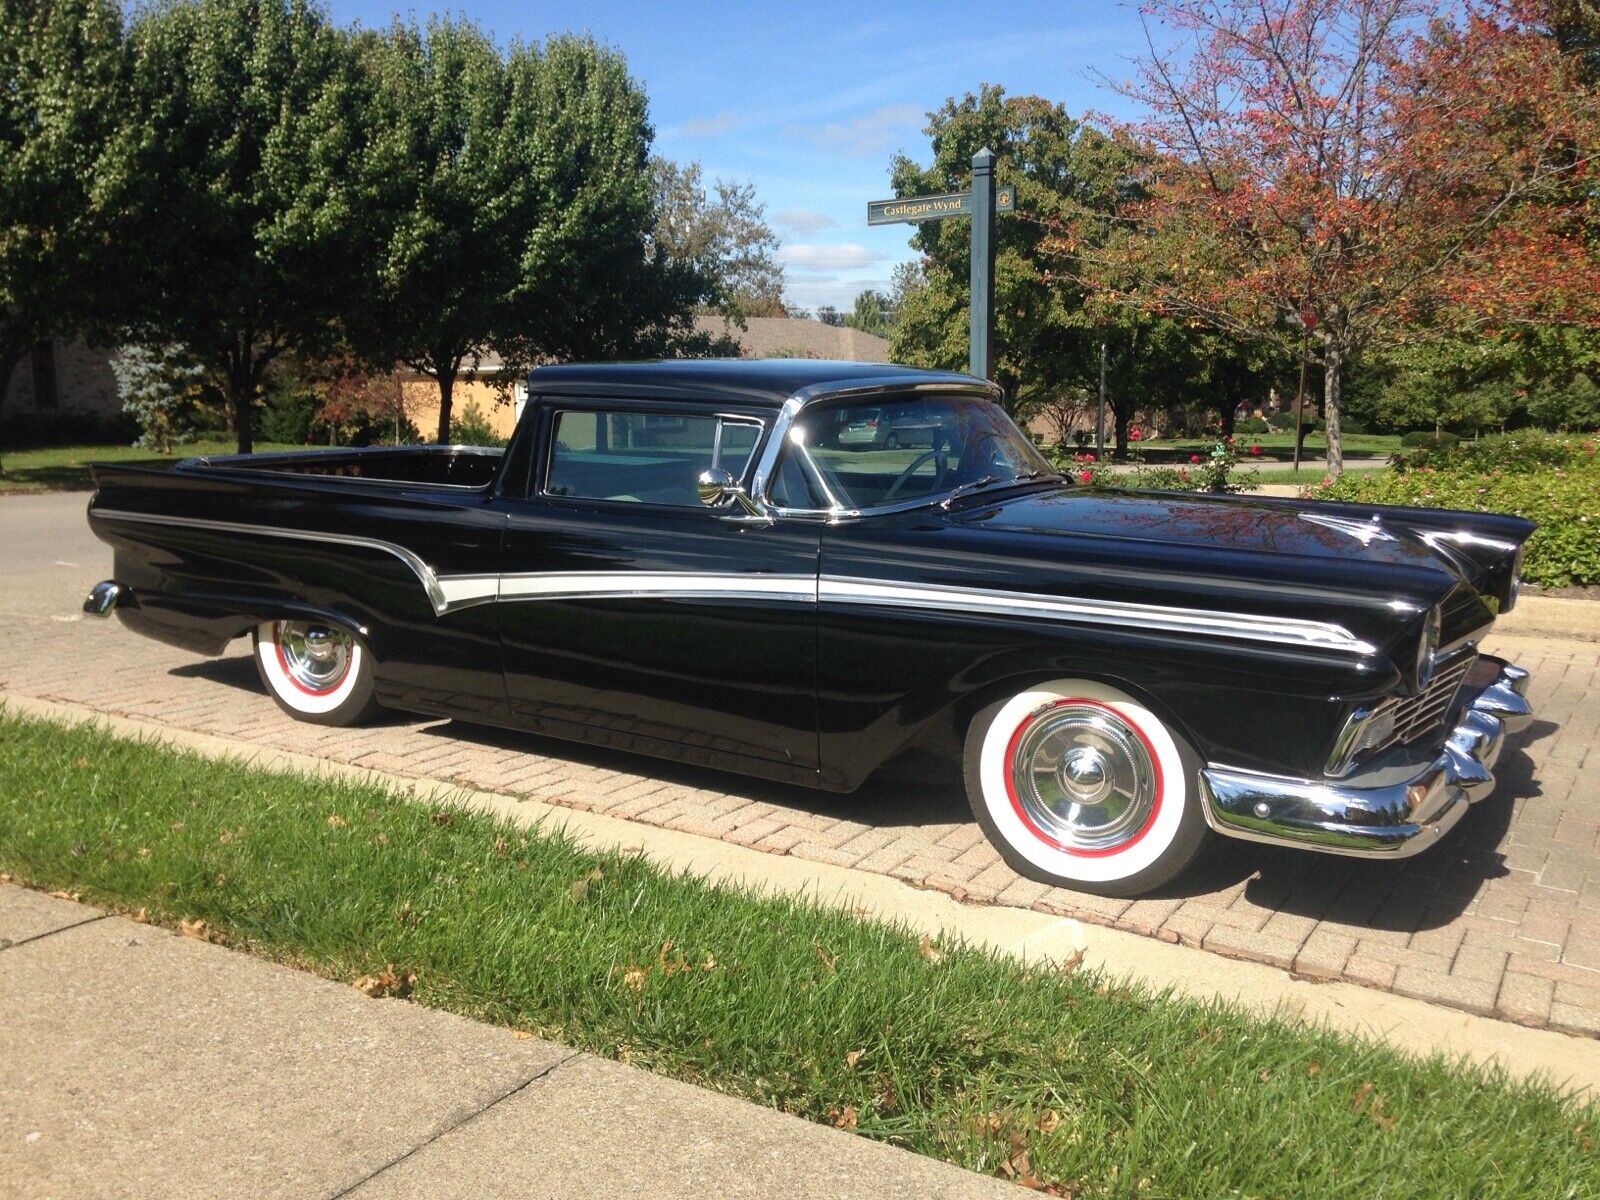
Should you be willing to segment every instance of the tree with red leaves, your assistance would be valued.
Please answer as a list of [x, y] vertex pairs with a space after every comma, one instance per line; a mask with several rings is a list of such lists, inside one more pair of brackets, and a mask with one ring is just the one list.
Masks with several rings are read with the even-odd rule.
[[1587, 243], [1591, 150], [1600, 143], [1600, 97], [1581, 81], [1582, 62], [1550, 37], [1534, 0], [1480, 0], [1446, 17], [1435, 0], [1152, 0], [1145, 7], [1150, 50], [1125, 92], [1143, 103], [1149, 119], [1122, 132], [1150, 150], [1148, 169], [1111, 232], [1061, 231], [1062, 250], [1075, 254], [1092, 239], [1106, 290], [1125, 302], [1298, 352], [1304, 334], [1323, 369], [1329, 472], [1339, 474], [1341, 375], [1351, 354], [1439, 332], [1499, 328], [1510, 323], [1600, 323], [1600, 271]]

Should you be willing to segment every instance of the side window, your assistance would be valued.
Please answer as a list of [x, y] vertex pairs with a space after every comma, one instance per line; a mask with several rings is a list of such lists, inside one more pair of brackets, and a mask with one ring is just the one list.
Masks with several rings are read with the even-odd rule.
[[563, 410], [556, 414], [544, 492], [548, 495], [663, 505], [700, 506], [695, 487], [699, 473], [718, 465], [741, 478], [762, 429], [757, 420], [687, 414], [616, 410]]

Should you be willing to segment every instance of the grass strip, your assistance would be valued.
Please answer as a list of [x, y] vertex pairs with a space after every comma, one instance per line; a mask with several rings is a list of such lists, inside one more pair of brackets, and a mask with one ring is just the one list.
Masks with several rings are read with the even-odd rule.
[[[212, 454], [234, 454], [237, 449], [236, 443], [228, 440], [206, 440], [180, 445], [169, 455], [136, 446], [121, 444], [99, 444], [0, 451], [0, 493], [58, 490], [89, 490], [93, 485], [88, 464], [96, 462], [121, 462], [153, 465], [173, 462], [183, 458]], [[257, 451], [304, 449], [290, 444], [263, 442], [256, 445]]]
[[281, 774], [120, 737], [94, 726], [67, 726], [0, 713], [0, 871], [166, 924], [202, 920], [229, 944], [347, 981], [385, 968], [416, 972], [416, 1000], [517, 1028], [957, 1163], [1079, 1196], [1600, 1196], [1600, 1109], [1549, 1087], [1445, 1061], [1408, 1059], [1376, 1044], [1253, 1017], [1229, 1006], [1172, 999], [1081, 971], [1029, 966], [958, 944], [933, 945], [905, 930], [787, 897], [757, 896], [668, 873], [636, 857], [586, 854], [561, 837], [402, 797], [375, 785]]

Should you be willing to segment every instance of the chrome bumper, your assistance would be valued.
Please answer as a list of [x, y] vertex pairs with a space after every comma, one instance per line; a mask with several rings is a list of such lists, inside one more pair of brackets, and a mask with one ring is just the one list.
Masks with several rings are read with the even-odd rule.
[[1522, 730], [1534, 719], [1525, 695], [1529, 673], [1502, 660], [1483, 655], [1462, 687], [1467, 703], [1442, 748], [1422, 753], [1407, 747], [1385, 754], [1350, 777], [1336, 781], [1299, 779], [1209, 765], [1199, 773], [1206, 822], [1219, 833], [1249, 840], [1367, 858], [1395, 858], [1412, 856], [1434, 844], [1460, 820], [1471, 803], [1490, 794], [1495, 783], [1493, 768], [1508, 735]]

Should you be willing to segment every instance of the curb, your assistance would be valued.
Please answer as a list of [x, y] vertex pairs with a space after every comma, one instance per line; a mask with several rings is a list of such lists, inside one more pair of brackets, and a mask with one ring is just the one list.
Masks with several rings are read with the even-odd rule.
[[1553, 597], [1526, 594], [1520, 597], [1512, 610], [1496, 619], [1492, 632], [1507, 635], [1552, 637], [1586, 641], [1600, 641], [1600, 600]]
[[638, 852], [667, 869], [760, 892], [806, 896], [818, 902], [905, 925], [914, 933], [947, 934], [1019, 958], [1060, 962], [1080, 957], [1086, 967], [1191, 999], [1228, 1002], [1262, 1016], [1379, 1040], [1416, 1056], [1438, 1055], [1501, 1068], [1518, 1077], [1540, 1076], [1580, 1092], [1600, 1094], [1600, 1040], [1527, 1027], [1341, 981], [1314, 981], [1259, 962], [1226, 958], [1212, 952], [1025, 909], [966, 905], [943, 893], [918, 889], [896, 879], [786, 855], [776, 855], [687, 833], [507, 795], [469, 789], [444, 780], [395, 775], [290, 752], [258, 749], [243, 754], [235, 741], [111, 715], [80, 705], [48, 701], [0, 691], [0, 709], [19, 714], [70, 723], [90, 721], [119, 734], [136, 736], [217, 759], [232, 759], [267, 768], [376, 783], [433, 803], [449, 802], [525, 826], [561, 829], [589, 850]]

